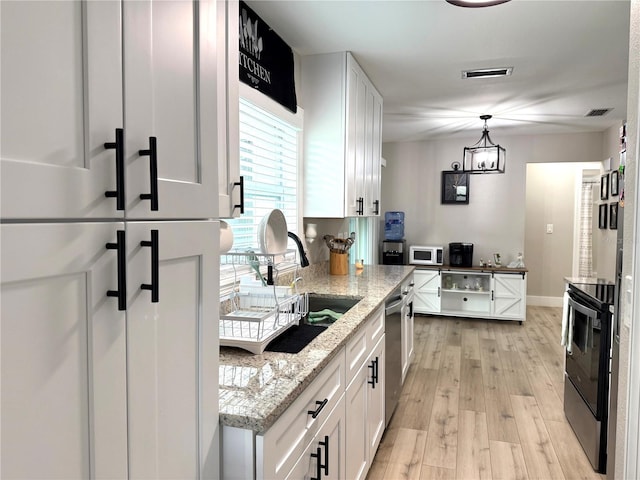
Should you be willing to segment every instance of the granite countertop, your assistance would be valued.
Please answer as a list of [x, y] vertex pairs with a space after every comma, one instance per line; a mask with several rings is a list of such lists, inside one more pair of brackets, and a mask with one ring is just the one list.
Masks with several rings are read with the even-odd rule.
[[298, 354], [267, 352], [257, 355], [236, 348], [220, 347], [219, 378], [219, 417], [222, 425], [248, 429], [260, 434], [265, 432], [335, 356], [373, 312], [383, 305], [386, 297], [414, 271], [414, 266], [366, 265], [363, 271], [356, 271], [352, 265], [347, 275], [339, 276], [326, 274], [304, 279], [298, 286], [302, 291], [327, 295], [362, 297], [360, 301], [332, 325], [324, 331]]
[[500, 272], [513, 273], [527, 273], [529, 269], [525, 268], [513, 268], [506, 266], [495, 267], [495, 266], [490, 267], [488, 266], [482, 267], [478, 266], [466, 267], [457, 267], [449, 265], [415, 265], [417, 270], [423, 269], [438, 270], [443, 270], [450, 271], [448, 270], [463, 271], [488, 272], [495, 272], [502, 273]]
[[563, 277], [564, 281], [568, 283], [577, 284], [603, 285], [615, 285], [614, 281], [605, 278], [589, 277]]

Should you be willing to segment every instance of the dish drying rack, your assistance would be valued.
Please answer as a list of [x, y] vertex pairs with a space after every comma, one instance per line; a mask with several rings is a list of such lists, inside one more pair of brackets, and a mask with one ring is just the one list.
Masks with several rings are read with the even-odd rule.
[[233, 292], [230, 297], [233, 307], [231, 312], [220, 316], [219, 333], [221, 346], [228, 346], [241, 348], [255, 354], [263, 353], [268, 344], [285, 330], [299, 323], [308, 312], [308, 295], [298, 293], [296, 281], [292, 286], [273, 286], [272, 271], [277, 259], [287, 259], [290, 253], [294, 253], [293, 258], [295, 262], [295, 253], [293, 250], [278, 255], [249, 252], [229, 252], [223, 256], [222, 263], [230, 261], [235, 265], [250, 265], [259, 272], [258, 266], [265, 264], [269, 267], [267, 285], [260, 281], [240, 281], [237, 292]]

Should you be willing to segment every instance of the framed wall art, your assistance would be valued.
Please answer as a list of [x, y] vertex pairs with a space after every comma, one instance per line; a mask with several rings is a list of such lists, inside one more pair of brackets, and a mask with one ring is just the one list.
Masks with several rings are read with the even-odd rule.
[[619, 171], [615, 170], [611, 172], [610, 179], [610, 195], [613, 196], [617, 196], [619, 193]]
[[470, 174], [459, 170], [455, 170], [453, 171], [442, 171], [441, 194], [441, 204], [469, 204], [469, 192]]
[[608, 199], [609, 195], [608, 193], [609, 181], [609, 175], [608, 173], [601, 176], [600, 193], [600, 200], [604, 200]]
[[609, 205], [609, 228], [612, 229], [617, 229], [618, 215], [618, 202], [614, 202]]
[[606, 229], [607, 227], [607, 213], [608, 205], [606, 204], [600, 204], [599, 207], [599, 216], [598, 225], [599, 229]]

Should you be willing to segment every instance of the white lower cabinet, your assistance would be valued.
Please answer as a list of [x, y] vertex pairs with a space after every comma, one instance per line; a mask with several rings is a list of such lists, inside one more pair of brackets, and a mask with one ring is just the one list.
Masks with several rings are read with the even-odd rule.
[[385, 429], [385, 351], [384, 308], [379, 308], [336, 356], [264, 434], [258, 436], [251, 430], [234, 427], [224, 426], [222, 433], [222, 478], [270, 480], [285, 479], [365, 479]]
[[[344, 440], [344, 431], [336, 433], [329, 427], [331, 434], [325, 433], [325, 425], [335, 416], [344, 418], [344, 395], [345, 383], [344, 350], [341, 350], [336, 356], [263, 435], [257, 435], [251, 430], [224, 426], [222, 436], [222, 474], [224, 479], [264, 479], [273, 480], [289, 478], [293, 469], [303, 469], [310, 458], [305, 452], [318, 447], [325, 435], [333, 436], [337, 434], [337, 441], [330, 445], [329, 453]], [[344, 421], [334, 419], [339, 427], [344, 429]], [[325, 448], [320, 445], [324, 457]]]
[[[69, 479], [110, 478], [213, 478], [217, 472], [217, 448], [214, 440], [218, 422], [217, 305], [209, 293], [218, 289], [217, 222], [188, 222], [90, 222], [7, 224], [1, 226], [2, 243], [1, 326], [2, 381], [1, 400], [2, 431], [1, 478], [60, 478]], [[154, 230], [158, 232], [157, 249], [140, 245]], [[159, 302], [152, 302], [152, 292], [140, 287], [142, 283], [158, 285]], [[120, 251], [108, 247], [120, 243]], [[117, 292], [129, 293], [119, 299]]]
[[[346, 479], [364, 479], [371, 465], [385, 428], [385, 398], [384, 394], [385, 378], [385, 339], [384, 335], [379, 336], [366, 334], [377, 330], [380, 320], [384, 321], [384, 310], [377, 312], [369, 322], [365, 328], [365, 338], [373, 338], [378, 341], [374, 344], [368, 343], [366, 350], [367, 354], [348, 386], [346, 392], [346, 426], [347, 433], [346, 438], [347, 446]], [[347, 346], [347, 354], [351, 345], [360, 340], [356, 336]]]
[[345, 424], [345, 402], [343, 395], [340, 400], [317, 433], [315, 438], [309, 445], [287, 477], [287, 479], [293, 480], [308, 479], [312, 480], [329, 479], [346, 479], [345, 468], [346, 455], [345, 450], [346, 444], [345, 435], [346, 431]]
[[526, 316], [526, 270], [504, 271], [473, 269], [424, 269], [415, 271], [415, 289], [414, 308], [416, 313], [444, 315], [466, 317], [524, 321]]
[[412, 275], [402, 286], [402, 291], [405, 296], [401, 313], [401, 333], [402, 343], [401, 347], [402, 361], [402, 381], [403, 385], [414, 355], [414, 301], [415, 297], [414, 292], [414, 280]]

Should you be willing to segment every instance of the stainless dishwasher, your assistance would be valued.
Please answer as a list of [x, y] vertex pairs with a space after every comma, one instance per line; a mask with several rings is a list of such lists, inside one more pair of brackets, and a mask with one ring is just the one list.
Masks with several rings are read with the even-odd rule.
[[385, 425], [388, 425], [396, 407], [400, 396], [402, 385], [402, 361], [401, 357], [402, 353], [401, 342], [401, 313], [403, 304], [403, 300], [400, 287], [392, 293], [385, 303], [385, 411]]

